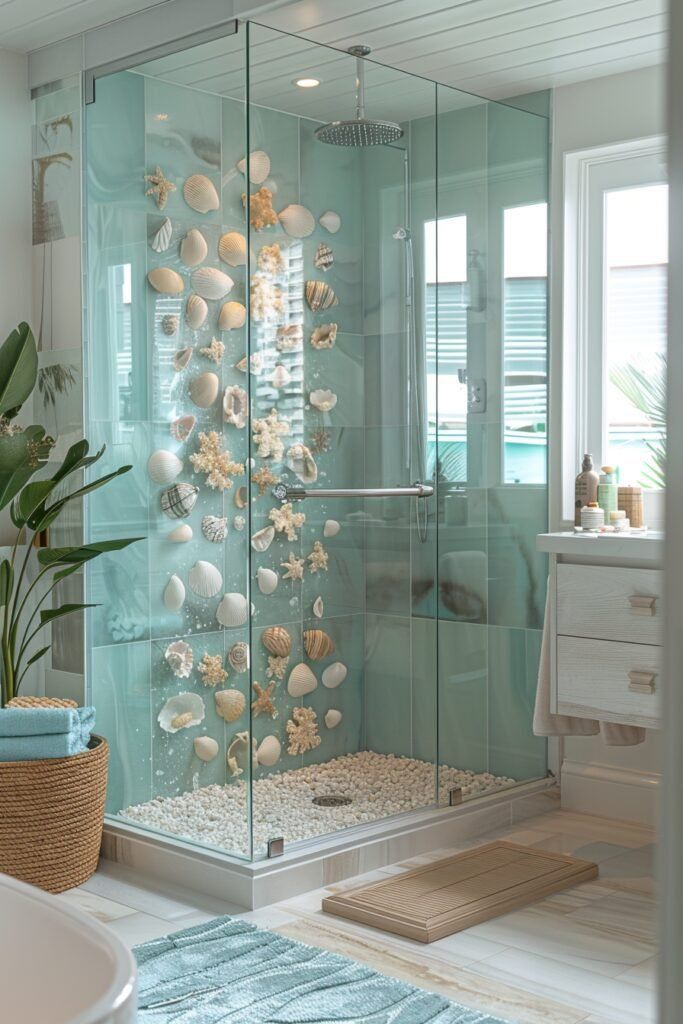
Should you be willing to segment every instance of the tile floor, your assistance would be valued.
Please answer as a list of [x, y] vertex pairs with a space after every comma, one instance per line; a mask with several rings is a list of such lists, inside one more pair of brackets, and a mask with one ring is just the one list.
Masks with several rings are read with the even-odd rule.
[[[601, 867], [599, 879], [544, 899], [538, 903], [425, 946], [321, 913], [321, 895], [357, 884], [359, 880], [395, 873], [444, 855], [443, 849], [243, 915], [258, 925], [349, 956], [389, 974], [518, 1024], [649, 1024], [655, 1020], [655, 921], [653, 879], [654, 834], [644, 827], [570, 812], [554, 811], [460, 844], [452, 852], [500, 838], [597, 861]], [[193, 894], [155, 893], [116, 865], [106, 864], [83, 886], [61, 896], [107, 924], [130, 945], [227, 913], [241, 913], [239, 908]]]

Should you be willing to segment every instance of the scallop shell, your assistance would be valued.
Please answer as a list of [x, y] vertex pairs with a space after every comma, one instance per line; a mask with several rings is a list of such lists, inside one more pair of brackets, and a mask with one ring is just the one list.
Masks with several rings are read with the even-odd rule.
[[177, 332], [179, 325], [179, 317], [175, 314], [165, 314], [161, 320], [161, 326], [163, 333], [167, 336], [171, 336]]
[[169, 247], [172, 234], [172, 224], [169, 218], [166, 218], [155, 234], [151, 243], [151, 247], [155, 252], [160, 253], [166, 251]]
[[205, 707], [202, 698], [197, 694], [185, 692], [169, 698], [164, 705], [158, 715], [158, 723], [165, 732], [174, 733], [183, 728], [188, 728], [200, 724], [205, 716]]
[[150, 455], [147, 465], [148, 474], [153, 483], [161, 485], [165, 485], [171, 483], [180, 473], [183, 467], [183, 463], [174, 453], [164, 449], [159, 449]]
[[325, 669], [322, 674], [322, 679], [323, 685], [327, 688], [335, 688], [343, 682], [347, 675], [347, 668], [342, 662], [334, 662]]
[[289, 695], [296, 698], [304, 696], [310, 693], [316, 689], [318, 684], [316, 677], [307, 664], [303, 663], [299, 663], [294, 666], [289, 675], [287, 686]]
[[149, 283], [158, 293], [173, 295], [181, 294], [184, 290], [185, 285], [183, 279], [179, 273], [172, 269], [167, 267], [156, 267], [148, 272], [147, 277]]
[[251, 538], [251, 545], [253, 549], [259, 552], [263, 552], [267, 550], [274, 538], [275, 534], [275, 530], [273, 526], [267, 526], [253, 534]]
[[323, 529], [323, 536], [327, 538], [336, 536], [340, 532], [341, 527], [338, 521], [331, 519], [325, 521]]
[[304, 206], [297, 204], [290, 204], [278, 214], [278, 218], [287, 234], [295, 238], [303, 238], [312, 234], [315, 229], [315, 219], [310, 211]]
[[189, 439], [196, 424], [196, 417], [190, 414], [186, 414], [177, 418], [171, 422], [169, 429], [171, 435], [176, 441], [183, 442]]
[[307, 485], [316, 482], [318, 473], [316, 463], [308, 447], [302, 444], [298, 443], [288, 449], [286, 457], [286, 466], [293, 471], [300, 481]]
[[336, 709], [329, 709], [324, 716], [324, 721], [327, 728], [332, 729], [339, 725], [342, 720], [342, 712]]
[[271, 734], [265, 737], [258, 746], [256, 752], [256, 758], [259, 764], [266, 767], [270, 767], [274, 765], [279, 761], [281, 754], [281, 745], [277, 736]]
[[189, 676], [192, 670], [193, 664], [193, 653], [192, 649], [188, 643], [182, 640], [173, 642], [166, 647], [164, 657], [170, 668], [175, 676], [181, 678], [185, 678]]
[[174, 574], [170, 578], [164, 590], [163, 599], [164, 604], [167, 609], [172, 612], [177, 612], [184, 604], [186, 593], [184, 585], [179, 577]]
[[246, 308], [242, 303], [235, 301], [230, 301], [222, 305], [220, 312], [218, 322], [219, 330], [228, 330], [237, 329], [245, 325], [247, 313]]
[[190, 515], [197, 499], [199, 488], [193, 485], [181, 482], [173, 485], [161, 494], [161, 507], [164, 513], [170, 518], [185, 518]]
[[276, 349], [281, 352], [290, 351], [297, 351], [302, 347], [303, 339], [303, 329], [301, 325], [297, 324], [288, 324], [290, 325], [278, 327], [276, 334]]
[[173, 360], [173, 366], [176, 371], [180, 372], [188, 366], [193, 356], [193, 347], [186, 347], [179, 350], [175, 353]]
[[223, 400], [223, 415], [224, 421], [242, 430], [246, 425], [249, 409], [249, 400], [248, 395], [245, 389], [237, 385], [230, 385], [225, 390]]
[[233, 230], [222, 235], [218, 244], [218, 253], [221, 260], [233, 267], [245, 265], [247, 261], [247, 253], [246, 238], [239, 232]]
[[222, 599], [218, 607], [216, 614], [217, 621], [223, 626], [229, 628], [237, 627], [245, 624], [248, 618], [248, 604], [246, 599], [241, 593], [226, 593]]
[[246, 486], [242, 485], [235, 490], [234, 499], [234, 503], [237, 508], [242, 509], [246, 507], [248, 503], [248, 490]]
[[205, 538], [213, 543], [221, 543], [226, 537], [228, 530], [228, 523], [226, 517], [219, 517], [212, 515], [205, 515], [202, 519], [201, 526], [202, 532]]
[[319, 224], [329, 232], [329, 233], [334, 234], [338, 232], [341, 226], [341, 218], [336, 212], [328, 210], [321, 215], [319, 219]]
[[208, 312], [208, 307], [206, 301], [197, 294], [191, 293], [187, 300], [185, 310], [185, 319], [188, 326], [193, 330], [197, 330], [201, 328], [207, 318]]
[[332, 639], [324, 630], [318, 629], [304, 630], [303, 635], [303, 643], [306, 653], [310, 659], [315, 661], [320, 660], [333, 653], [335, 648]]
[[249, 645], [244, 641], [238, 641], [230, 647], [228, 654], [228, 660], [232, 668], [240, 674], [247, 671], [249, 666]]
[[218, 568], [208, 561], [198, 560], [188, 573], [188, 582], [191, 589], [196, 595], [205, 598], [210, 598], [216, 596], [222, 588], [222, 576]]
[[[270, 159], [265, 151], [261, 150], [254, 150], [249, 155], [249, 179], [251, 183], [261, 185], [269, 175], [271, 166]], [[246, 171], [246, 162], [245, 158], [241, 158], [236, 165], [237, 170], [244, 175]]]
[[317, 618], [322, 618], [324, 614], [324, 603], [322, 597], [318, 596], [314, 601], [312, 607], [313, 615]]
[[269, 568], [261, 567], [257, 571], [257, 584], [262, 594], [269, 595], [273, 593], [277, 587], [279, 580], [278, 574]]
[[314, 281], [313, 280], [305, 282], [305, 293], [306, 301], [313, 313], [322, 310], [326, 310], [331, 307], [338, 305], [338, 299], [331, 287], [323, 281]]
[[224, 272], [212, 267], [202, 267], [192, 273], [191, 282], [194, 291], [204, 299], [213, 300], [220, 300], [234, 287], [234, 281]]
[[218, 395], [219, 385], [219, 378], [215, 373], [208, 371], [192, 379], [189, 386], [189, 392], [192, 400], [199, 408], [207, 408], [212, 405]]
[[202, 233], [196, 228], [190, 228], [181, 242], [179, 251], [180, 259], [187, 267], [196, 267], [206, 258], [208, 251], [208, 247], [205, 239]]
[[184, 543], [190, 541], [193, 536], [193, 532], [192, 527], [188, 524], [181, 524], [169, 533], [167, 539], [174, 543]]
[[205, 762], [213, 760], [217, 755], [219, 751], [219, 745], [217, 741], [211, 737], [207, 736], [199, 736], [194, 739], [193, 744], [194, 752], [199, 759]]
[[318, 325], [313, 331], [310, 338], [311, 345], [314, 349], [321, 350], [330, 349], [334, 346], [336, 339], [338, 327], [336, 323]]
[[321, 242], [318, 246], [314, 255], [314, 266], [326, 273], [332, 266], [334, 262], [334, 256], [332, 248], [325, 243]]
[[277, 364], [274, 369], [271, 378], [271, 383], [273, 387], [279, 389], [284, 387], [291, 381], [291, 375], [288, 369], [283, 364]]
[[246, 700], [243, 694], [238, 690], [234, 689], [218, 690], [214, 693], [216, 713], [227, 722], [233, 722], [237, 720], [245, 710], [246, 704]]
[[310, 392], [309, 399], [311, 405], [320, 411], [327, 412], [334, 408], [337, 403], [337, 397], [335, 393], [328, 389], [317, 389]]
[[279, 657], [286, 657], [290, 655], [292, 644], [291, 637], [287, 630], [281, 626], [272, 626], [265, 629], [261, 636], [262, 643], [268, 652], [273, 655]]
[[198, 212], [203, 213], [219, 209], [220, 203], [217, 191], [212, 181], [203, 174], [195, 174], [187, 178], [183, 187], [183, 194], [186, 204]]

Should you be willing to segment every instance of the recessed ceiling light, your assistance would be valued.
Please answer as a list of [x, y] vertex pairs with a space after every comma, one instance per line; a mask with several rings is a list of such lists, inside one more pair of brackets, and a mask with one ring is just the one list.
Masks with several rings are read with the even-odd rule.
[[304, 89], [316, 87], [320, 84], [320, 80], [310, 77], [301, 77], [293, 80], [293, 84], [299, 87]]

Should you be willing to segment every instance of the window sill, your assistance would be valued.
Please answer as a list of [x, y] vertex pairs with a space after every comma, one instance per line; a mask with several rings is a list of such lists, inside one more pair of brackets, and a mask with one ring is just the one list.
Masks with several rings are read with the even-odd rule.
[[546, 533], [537, 535], [537, 549], [550, 554], [571, 555], [597, 561], [609, 559], [645, 559], [649, 561], [661, 562], [663, 558], [664, 542], [664, 532], [652, 530], [644, 534], [579, 534], [569, 531]]

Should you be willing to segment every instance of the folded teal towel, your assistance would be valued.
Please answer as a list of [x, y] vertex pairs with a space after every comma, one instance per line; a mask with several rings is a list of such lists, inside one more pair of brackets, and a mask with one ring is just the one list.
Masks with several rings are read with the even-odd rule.
[[81, 753], [87, 749], [87, 746], [80, 733], [49, 734], [44, 736], [23, 736], [11, 738], [5, 737], [0, 737], [0, 762], [39, 760], [49, 758], [59, 758]]
[[86, 750], [95, 721], [95, 712], [93, 707], [78, 708], [6, 708], [0, 710], [0, 761], [29, 760], [69, 756]]

